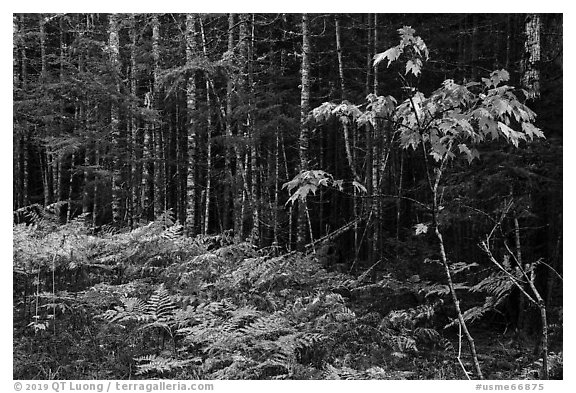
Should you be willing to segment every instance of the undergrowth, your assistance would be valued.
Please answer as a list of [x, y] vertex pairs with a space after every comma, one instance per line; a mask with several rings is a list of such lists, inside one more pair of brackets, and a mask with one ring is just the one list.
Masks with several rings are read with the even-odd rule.
[[[108, 379], [163, 378], [198, 379], [462, 379], [461, 369], [456, 360], [456, 343], [453, 331], [443, 329], [453, 321], [444, 302], [446, 286], [413, 277], [409, 280], [398, 280], [389, 274], [373, 280], [368, 274], [354, 276], [325, 270], [312, 255], [294, 252], [278, 255], [246, 243], [233, 243], [228, 235], [186, 237], [181, 226], [162, 220], [128, 231], [103, 231], [97, 236], [78, 219], [61, 227], [38, 218], [32, 225], [14, 225], [14, 379]], [[476, 302], [467, 315], [470, 320], [478, 319], [507, 293], [494, 289], [494, 281], [486, 277], [469, 290], [490, 292], [493, 300]], [[523, 367], [518, 367], [524, 378], [533, 378], [539, 359], [526, 358]], [[553, 354], [554, 364], [561, 372], [562, 352]]]

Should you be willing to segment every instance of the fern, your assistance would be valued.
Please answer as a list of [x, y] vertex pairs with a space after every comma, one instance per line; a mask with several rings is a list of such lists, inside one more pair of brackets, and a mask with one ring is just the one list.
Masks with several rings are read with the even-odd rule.
[[[548, 357], [549, 379], [562, 379], [563, 375], [563, 352], [561, 351], [557, 353], [553, 352], [548, 353]], [[523, 368], [520, 374], [522, 379], [539, 379], [542, 370], [543, 364], [543, 360], [544, 359], [540, 358]]]
[[152, 294], [149, 300], [146, 307], [147, 314], [153, 319], [159, 321], [164, 321], [170, 319], [173, 315], [176, 306], [173, 301], [163, 284]]
[[110, 322], [120, 323], [120, 324], [132, 321], [136, 321], [140, 322], [147, 321], [149, 316], [147, 312], [146, 303], [140, 299], [136, 298], [124, 298], [122, 299], [123, 306], [117, 306], [113, 309], [108, 310], [99, 316], [100, 317]]
[[168, 227], [161, 233], [160, 238], [167, 240], [173, 241], [184, 234], [184, 228], [182, 225], [178, 224], [177, 225], [173, 225], [169, 227]]
[[147, 302], [137, 298], [130, 297], [121, 299], [123, 306], [117, 306], [113, 309], [109, 310], [98, 316], [110, 322], [120, 323], [120, 324], [132, 321], [148, 323], [142, 327], [161, 326], [167, 328], [167, 322], [171, 322], [176, 306], [167, 291], [162, 284], [158, 289], [156, 289]]
[[135, 358], [136, 363], [142, 363], [137, 365], [137, 375], [143, 375], [153, 373], [165, 374], [184, 367], [192, 363], [196, 363], [201, 360], [197, 358], [183, 360], [154, 355], [148, 355]]

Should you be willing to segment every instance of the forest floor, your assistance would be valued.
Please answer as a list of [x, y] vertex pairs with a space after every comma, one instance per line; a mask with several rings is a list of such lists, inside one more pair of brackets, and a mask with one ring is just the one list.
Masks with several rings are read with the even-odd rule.
[[[91, 236], [78, 224], [56, 227], [14, 226], [14, 379], [132, 379], [149, 378], [200, 379], [467, 379], [457, 357], [460, 351], [463, 365], [474, 379], [474, 370], [466, 342], [459, 343], [457, 328], [444, 328], [454, 317], [450, 303], [437, 294], [443, 293], [441, 284], [424, 281], [396, 279], [392, 273], [380, 272], [377, 279], [368, 274], [352, 275], [326, 270], [312, 254], [255, 248], [250, 243], [235, 243], [224, 235], [188, 237], [178, 234], [177, 227], [153, 224], [127, 232]], [[532, 339], [520, 340], [508, 330], [486, 318], [471, 327], [484, 377], [492, 379], [538, 379], [541, 362]], [[552, 378], [562, 378], [562, 328], [557, 324], [551, 326], [550, 369]]]

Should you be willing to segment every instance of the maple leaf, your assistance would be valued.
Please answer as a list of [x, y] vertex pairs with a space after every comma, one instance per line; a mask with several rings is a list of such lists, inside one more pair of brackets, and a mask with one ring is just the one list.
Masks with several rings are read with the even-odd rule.
[[459, 144], [458, 147], [460, 152], [465, 154], [468, 162], [470, 165], [474, 159], [479, 157], [479, 152], [475, 149], [469, 149], [467, 145], [463, 144]]
[[531, 123], [522, 123], [522, 129], [525, 134], [532, 140], [534, 136], [541, 138], [545, 138], [545, 136], [542, 131]]
[[415, 29], [414, 29], [410, 26], [402, 26], [404, 27], [400, 28], [397, 30], [399, 34], [405, 38], [405, 37], [408, 38], [413, 37], [414, 33], [415, 33]]
[[388, 63], [387, 67], [389, 67], [393, 61], [397, 60], [403, 51], [399, 46], [396, 46], [389, 49], [382, 53], [376, 54], [374, 57], [374, 63], [373, 65], [375, 66], [385, 59], [388, 59]]
[[510, 127], [505, 124], [501, 122], [498, 122], [498, 127], [502, 134], [508, 139], [509, 139], [511, 135], [511, 131], [513, 131]]
[[419, 58], [414, 60], [408, 60], [406, 64], [406, 72], [404, 73], [408, 74], [410, 72], [411, 72], [417, 77], [421, 72], [422, 62]]
[[415, 230], [415, 235], [419, 235], [423, 233], [427, 233], [429, 228], [427, 224], [421, 223], [419, 223], [414, 226]]

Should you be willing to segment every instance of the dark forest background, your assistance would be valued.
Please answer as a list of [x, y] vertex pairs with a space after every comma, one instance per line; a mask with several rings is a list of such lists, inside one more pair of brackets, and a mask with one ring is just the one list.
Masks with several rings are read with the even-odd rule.
[[[166, 14], [14, 14], [13, 21], [13, 206], [15, 223], [31, 223], [43, 215], [62, 225], [81, 221], [90, 235], [124, 234], [155, 222], [178, 227], [185, 236], [239, 244], [249, 243], [256, 249], [274, 249], [277, 254], [294, 251], [313, 252], [321, 268], [357, 276], [367, 272], [376, 283], [392, 271], [395, 279], [416, 283], [425, 278], [442, 282], [442, 271], [434, 272], [427, 262], [438, 258], [436, 239], [423, 223], [441, 224], [447, 257], [450, 262], [485, 265], [490, 262], [479, 243], [499, 223], [499, 236], [492, 251], [498, 260], [510, 243], [518, 260], [533, 264], [534, 280], [549, 310], [562, 310], [562, 253], [563, 19], [561, 14]], [[368, 95], [395, 97], [399, 104], [418, 91], [428, 97], [449, 78], [461, 86], [490, 77], [492, 70], [508, 70], [509, 85], [524, 89], [521, 99], [536, 115], [535, 124], [546, 137], [533, 142], [521, 141], [517, 147], [502, 139], [477, 146], [479, 157], [471, 162], [455, 160], [444, 170], [441, 193], [432, 195], [427, 174], [433, 162], [419, 149], [407, 148], [391, 125], [343, 127], [335, 117], [320, 121], [310, 112], [326, 102], [351, 104], [366, 110]], [[408, 75], [401, 63], [374, 65], [374, 56], [398, 44], [398, 29], [409, 26], [425, 41], [430, 56], [419, 72]], [[508, 308], [499, 310], [506, 322], [528, 335], [541, 331], [536, 308], [530, 309], [516, 290], [509, 289]], [[326, 173], [342, 187], [316, 187], [305, 199], [289, 201], [291, 194], [285, 185], [303, 171]], [[443, 207], [431, 218], [427, 205], [438, 196]]]

